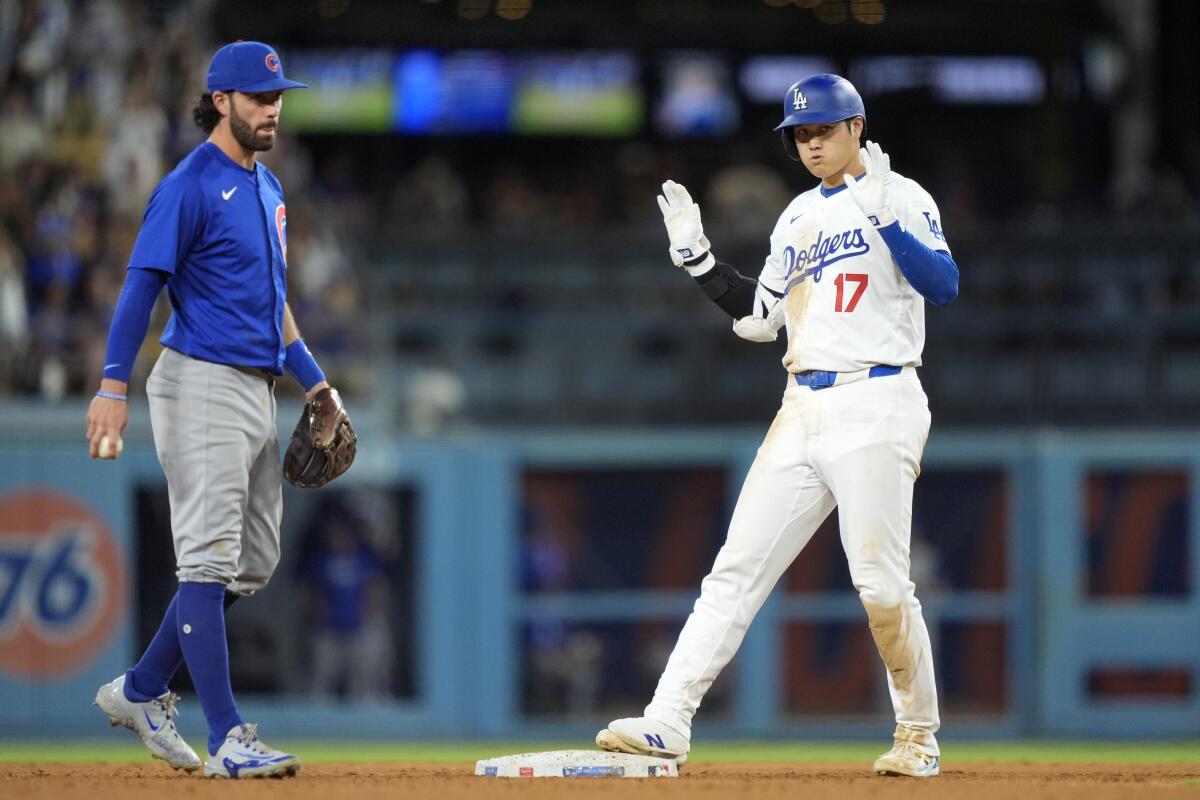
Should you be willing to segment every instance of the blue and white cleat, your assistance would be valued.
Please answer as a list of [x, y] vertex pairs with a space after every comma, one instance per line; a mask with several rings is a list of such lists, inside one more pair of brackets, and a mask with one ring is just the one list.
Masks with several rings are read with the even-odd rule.
[[174, 723], [175, 705], [179, 698], [176, 694], [168, 693], [147, 702], [137, 702], [127, 699], [124, 692], [126, 676], [122, 675], [99, 689], [94, 702], [108, 717], [111, 726], [121, 725], [135, 732], [149, 749], [153, 757], [164, 761], [174, 768], [191, 771], [198, 769], [202, 762], [196, 753], [181, 737]]
[[269, 747], [257, 737], [255, 724], [243, 724], [230, 730], [215, 755], [211, 756], [205, 765], [204, 776], [211, 778], [287, 777], [297, 774], [301, 765], [297, 757]]
[[938, 754], [929, 753], [910, 742], [899, 742], [891, 750], [878, 758], [874, 764], [874, 772], [878, 775], [923, 778], [934, 777], [940, 774], [940, 758]]
[[608, 727], [598, 733], [596, 739], [597, 746], [606, 751], [673, 759], [679, 767], [686, 763], [690, 744], [688, 737], [673, 728], [655, 720], [644, 717], [618, 719], [609, 723]]

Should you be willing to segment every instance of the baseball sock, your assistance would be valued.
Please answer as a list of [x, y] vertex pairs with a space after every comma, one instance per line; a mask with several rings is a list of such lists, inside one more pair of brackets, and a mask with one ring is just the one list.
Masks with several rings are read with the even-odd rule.
[[180, 648], [176, 613], [179, 597], [176, 593], [169, 605], [158, 630], [136, 665], [127, 672], [124, 692], [127, 699], [136, 702], [146, 702], [167, 692], [169, 680], [184, 658]]
[[[168, 682], [185, 660], [180, 646], [177, 615], [178, 594], [176, 594], [169, 605], [158, 630], [137, 664], [127, 672], [124, 693], [127, 699], [134, 702], [147, 702], [168, 692]], [[239, 595], [226, 592], [223, 601], [226, 612], [239, 599]]]
[[214, 755], [230, 729], [243, 723], [232, 694], [224, 619], [223, 598], [225, 592], [223, 584], [185, 582], [180, 584], [176, 614], [181, 648], [210, 729], [208, 753]]

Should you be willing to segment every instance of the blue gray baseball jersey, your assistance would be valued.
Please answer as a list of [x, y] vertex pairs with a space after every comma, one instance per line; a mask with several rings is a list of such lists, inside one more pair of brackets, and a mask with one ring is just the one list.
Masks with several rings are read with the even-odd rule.
[[162, 344], [183, 354], [214, 363], [264, 368], [282, 375], [284, 358], [283, 322], [286, 297], [286, 210], [281, 184], [266, 166], [257, 163], [251, 171], [230, 160], [214, 143], [202, 143], [159, 183], [149, 202], [129, 264], [130, 269], [154, 269], [170, 274], [167, 287], [173, 313], [161, 339]]

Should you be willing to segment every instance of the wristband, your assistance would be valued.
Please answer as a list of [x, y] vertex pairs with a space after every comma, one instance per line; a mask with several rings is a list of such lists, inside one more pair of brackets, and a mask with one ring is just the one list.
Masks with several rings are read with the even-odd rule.
[[95, 396], [107, 399], [122, 401], [127, 401], [127, 395], [123, 394], [110, 392], [103, 390], [98, 390]]
[[306, 392], [326, 378], [302, 339], [297, 339], [285, 348], [284, 369], [294, 377]]
[[896, 222], [898, 218], [890, 206], [885, 206], [873, 214], [867, 214], [868, 219], [876, 229], [880, 229], [885, 228]]
[[699, 258], [685, 262], [681, 267], [693, 277], [698, 277], [705, 274], [713, 268], [716, 263], [715, 257], [709, 251], [705, 251]]

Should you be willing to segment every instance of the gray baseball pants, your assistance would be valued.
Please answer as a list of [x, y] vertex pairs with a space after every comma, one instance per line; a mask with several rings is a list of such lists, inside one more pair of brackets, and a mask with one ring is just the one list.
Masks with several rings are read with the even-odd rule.
[[229, 592], [248, 596], [266, 585], [279, 561], [282, 508], [282, 476], [276, 429], [276, 404], [271, 380], [229, 366], [199, 360], [166, 347], [146, 382], [155, 446], [167, 480], [178, 581], [224, 583]]

